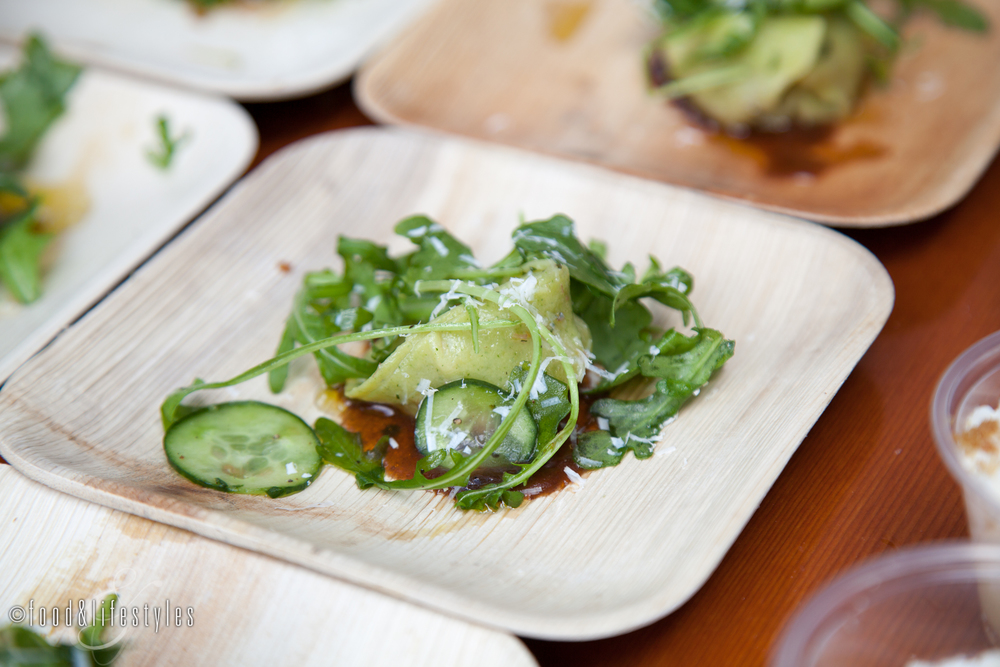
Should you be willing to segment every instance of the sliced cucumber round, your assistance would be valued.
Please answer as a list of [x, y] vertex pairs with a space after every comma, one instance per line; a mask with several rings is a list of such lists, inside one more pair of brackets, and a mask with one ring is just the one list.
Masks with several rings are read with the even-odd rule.
[[[438, 450], [454, 450], [466, 455], [476, 454], [497, 429], [509, 411], [511, 402], [494, 384], [472, 379], [465, 379], [446, 384], [424, 398], [418, 408], [415, 430], [415, 445], [423, 456]], [[514, 463], [527, 463], [534, 457], [538, 427], [525, 406], [515, 416], [511, 429], [500, 444], [483, 463], [482, 468], [502, 468]], [[446, 459], [444, 467], [452, 467], [451, 459]]]
[[299, 417], [279, 407], [254, 401], [241, 401], [213, 405], [189, 414], [173, 424], [164, 435], [164, 447], [169, 463], [182, 475], [196, 484], [227, 492], [246, 494], [265, 494], [274, 498], [301, 491], [315, 479], [323, 462], [317, 450], [318, 441], [312, 429]]

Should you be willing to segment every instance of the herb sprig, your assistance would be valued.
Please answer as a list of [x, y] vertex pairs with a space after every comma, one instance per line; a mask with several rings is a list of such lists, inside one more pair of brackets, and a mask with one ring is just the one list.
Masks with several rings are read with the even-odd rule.
[[166, 171], [172, 163], [178, 148], [190, 139], [191, 135], [188, 131], [174, 137], [170, 127], [170, 122], [168, 117], [162, 114], [156, 117], [156, 126], [157, 146], [146, 150], [146, 156], [150, 163], [161, 170]]

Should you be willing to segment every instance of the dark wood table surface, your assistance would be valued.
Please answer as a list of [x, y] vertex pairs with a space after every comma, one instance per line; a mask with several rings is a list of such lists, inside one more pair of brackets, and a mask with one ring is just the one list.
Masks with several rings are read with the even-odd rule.
[[[699, 592], [676, 612], [643, 629], [607, 640], [573, 643], [525, 640], [541, 665], [660, 665], [763, 665], [787, 618], [813, 593], [834, 576], [864, 559], [921, 542], [968, 537], [960, 491], [937, 456], [929, 428], [929, 405], [936, 382], [950, 362], [973, 342], [1000, 329], [1000, 162], [993, 163], [963, 202], [931, 220], [893, 228], [844, 231], [875, 254], [888, 270], [896, 287], [895, 307], [885, 327], [819, 419], [714, 574]], [[371, 123], [354, 104], [349, 83], [300, 100], [246, 105], [260, 128], [261, 144], [254, 165], [282, 146], [317, 133]]]
[[[969, 536], [960, 491], [937, 456], [929, 425], [929, 405], [937, 381], [949, 364], [969, 345], [1000, 328], [1000, 160], [993, 163], [965, 199], [951, 210], [929, 220], [893, 228], [843, 231], [870, 250], [887, 268], [896, 288], [895, 306], [886, 326], [819, 419], [715, 573], [698, 593], [675, 613], [643, 629], [607, 640], [573, 643], [525, 640], [541, 665], [623, 665], [636, 666], [699, 665], [763, 665], [787, 618], [813, 593], [834, 576], [864, 559], [917, 543]], [[353, 103], [349, 84], [309, 98], [278, 103], [247, 105], [262, 132], [258, 161], [284, 144], [321, 132], [370, 122]]]

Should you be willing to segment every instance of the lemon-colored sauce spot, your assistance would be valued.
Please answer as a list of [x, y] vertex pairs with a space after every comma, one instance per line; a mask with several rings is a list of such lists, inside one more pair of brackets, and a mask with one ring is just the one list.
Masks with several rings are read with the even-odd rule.
[[591, 8], [591, 1], [577, 1], [559, 0], [548, 5], [549, 29], [550, 35], [558, 41], [568, 41], [577, 31], [588, 14]]
[[82, 175], [76, 175], [63, 182], [43, 185], [28, 181], [26, 185], [30, 193], [38, 197], [40, 202], [37, 217], [41, 230], [48, 233], [60, 233], [81, 220], [89, 210], [91, 202]]

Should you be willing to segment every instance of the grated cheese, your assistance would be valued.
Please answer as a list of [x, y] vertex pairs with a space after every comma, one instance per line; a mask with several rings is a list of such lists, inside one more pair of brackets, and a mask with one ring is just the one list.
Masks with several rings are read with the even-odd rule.
[[447, 257], [450, 253], [449, 249], [447, 248], [441, 240], [436, 237], [429, 237], [428, 239], [431, 244], [434, 248], [437, 253], [442, 257]]
[[568, 466], [564, 466], [564, 471], [571, 483], [582, 485], [584, 481], [583, 477], [578, 474], [578, 473]]

